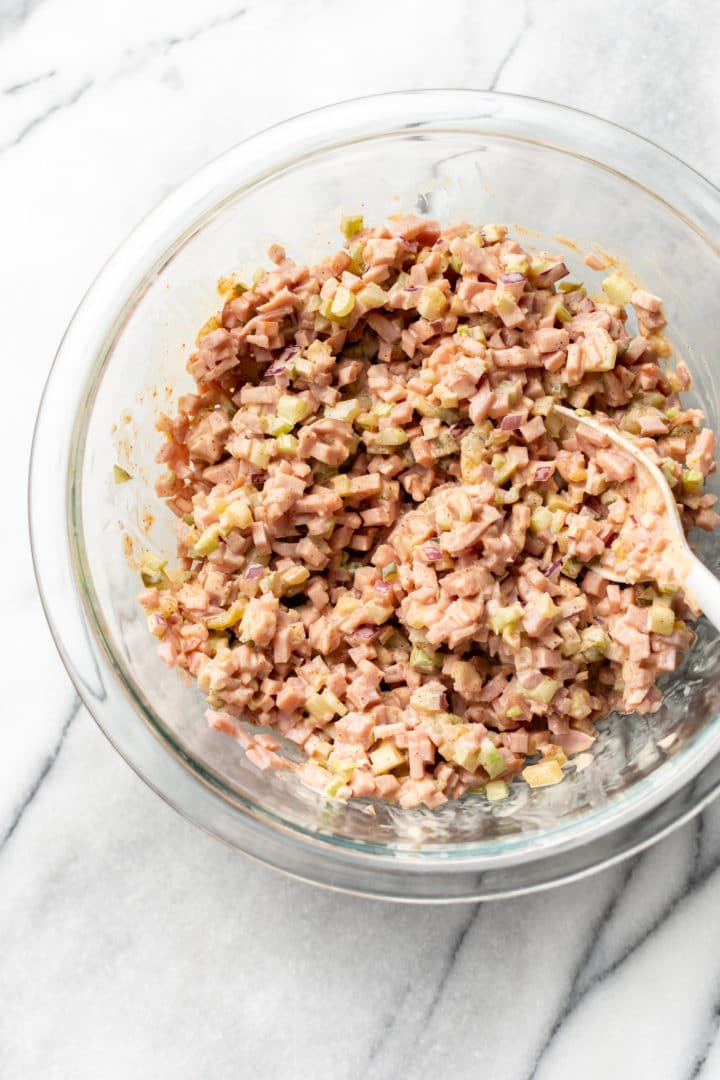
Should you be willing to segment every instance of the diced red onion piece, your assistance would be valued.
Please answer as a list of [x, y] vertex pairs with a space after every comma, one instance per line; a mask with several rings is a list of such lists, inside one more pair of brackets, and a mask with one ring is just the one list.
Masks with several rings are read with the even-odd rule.
[[443, 330], [444, 324], [443, 320], [433, 320], [430, 324], [432, 328], [435, 333], [439, 333]]
[[380, 628], [371, 626], [364, 625], [356, 629], [354, 633], [354, 636], [362, 640], [370, 640], [378, 634]]
[[514, 271], [501, 275], [499, 280], [504, 284], [515, 284], [526, 281], [525, 275], [518, 271]]
[[465, 425], [460, 422], [452, 425], [449, 429], [450, 434], [454, 437], [460, 435], [465, 429]]
[[251, 475], [251, 482], [255, 485], [263, 483], [266, 475], [262, 472], [253, 472]]
[[538, 466], [535, 472], [534, 477], [535, 481], [542, 483], [550, 479], [553, 472], [553, 467], [548, 465], [548, 466]]
[[423, 553], [429, 562], [433, 562], [442, 561], [443, 555], [439, 548], [431, 545], [426, 545], [423, 549]]
[[283, 351], [271, 364], [265, 371], [265, 376], [274, 376], [283, 373], [288, 360], [293, 356], [300, 352], [300, 346], [288, 346]]
[[608, 549], [617, 538], [619, 534], [616, 532], [612, 532], [608, 537], [605, 542], [605, 547]]
[[387, 595], [392, 589], [392, 585], [390, 582], [378, 579], [374, 584], [374, 590], [379, 593], [383, 595]]
[[252, 580], [259, 578], [263, 574], [265, 567], [261, 564], [255, 563], [251, 563], [248, 567], [245, 573], [245, 579]]
[[500, 426], [500, 430], [505, 431], [511, 431], [515, 430], [521, 426], [523, 422], [523, 416], [520, 414], [509, 414], [502, 418]]
[[569, 271], [564, 262], [560, 261], [537, 274], [537, 282], [544, 285], [553, 283], [568, 275]]
[[545, 577], [551, 577], [555, 571], [559, 569], [561, 565], [562, 565], [560, 560], [553, 562], [544, 572]]

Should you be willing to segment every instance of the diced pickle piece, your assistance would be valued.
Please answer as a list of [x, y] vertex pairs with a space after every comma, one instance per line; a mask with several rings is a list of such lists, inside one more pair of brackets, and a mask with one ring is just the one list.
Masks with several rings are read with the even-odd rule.
[[544, 704], [549, 704], [562, 684], [558, 681], [548, 676], [544, 676], [535, 687], [523, 691], [525, 697], [533, 701]]
[[369, 283], [361, 289], [357, 295], [357, 299], [366, 310], [370, 310], [384, 307], [388, 299], [388, 295], [380, 286], [375, 283]]
[[311, 405], [306, 399], [296, 396], [286, 395], [282, 395], [279, 399], [276, 407], [278, 416], [289, 421], [293, 426], [299, 423], [307, 417], [311, 410]]
[[590, 626], [582, 630], [581, 635], [581, 650], [586, 659], [591, 662], [598, 660], [605, 656], [610, 642], [609, 638], [605, 631], [599, 626]]
[[344, 235], [349, 239], [354, 236], [364, 228], [364, 220], [363, 215], [346, 215], [341, 218], [340, 227]]
[[388, 740], [384, 740], [375, 750], [370, 752], [369, 756], [373, 774], [380, 775], [388, 773], [405, 763], [405, 755], [395, 744]]
[[219, 530], [221, 535], [225, 536], [234, 528], [245, 529], [249, 528], [253, 523], [253, 517], [251, 509], [247, 504], [240, 500], [235, 500], [224, 510], [220, 516], [219, 523]]
[[327, 722], [337, 715], [343, 715], [347, 712], [347, 708], [339, 702], [336, 696], [327, 690], [322, 693], [316, 693], [311, 696], [306, 703], [306, 710], [313, 716], [320, 721]]
[[491, 629], [496, 633], [500, 633], [508, 626], [519, 621], [522, 616], [523, 611], [522, 606], [519, 602], [501, 608], [491, 615], [489, 621]]
[[502, 753], [492, 742], [488, 737], [482, 741], [480, 749], [480, 763], [489, 776], [493, 779], [499, 776], [507, 770], [507, 764]]
[[222, 614], [206, 620], [207, 629], [220, 630], [232, 627], [240, 621], [244, 613], [247, 601], [244, 597], [237, 600]]
[[553, 519], [553, 513], [546, 506], [539, 506], [532, 512], [530, 520], [530, 531], [534, 533], [544, 532], [552, 527]]
[[672, 608], [659, 603], [654, 603], [649, 609], [649, 628], [651, 632], [666, 635], [673, 634], [675, 623], [675, 615]]
[[334, 406], [329, 406], [325, 408], [325, 416], [329, 419], [343, 420], [350, 422], [355, 420], [362, 410], [362, 405], [358, 399], [350, 399], [337, 402]]
[[573, 580], [577, 578], [583, 568], [581, 563], [573, 557], [565, 559], [561, 567], [561, 574]]
[[341, 284], [336, 291], [330, 306], [330, 316], [334, 319], [341, 319], [347, 317], [352, 311], [355, 305], [355, 296], [349, 289]]
[[279, 452], [283, 454], [295, 454], [297, 451], [297, 438], [291, 434], [278, 435], [277, 444]]
[[499, 779], [489, 781], [485, 787], [485, 791], [488, 801], [492, 802], [506, 799], [509, 795], [509, 789], [507, 784], [504, 780]]
[[403, 445], [408, 442], [408, 437], [406, 433], [402, 428], [396, 427], [389, 427], [379, 431], [373, 442], [382, 446], [389, 447], [395, 447]]
[[414, 691], [410, 699], [411, 705], [416, 709], [428, 712], [443, 712], [443, 704], [440, 700], [439, 692], [431, 686], [424, 686]]
[[410, 665], [416, 670], [426, 674], [434, 674], [442, 665], [442, 658], [435, 653], [422, 648], [418, 646], [413, 646], [410, 657]]
[[141, 556], [140, 563], [140, 570], [143, 583], [146, 587], [155, 587], [161, 585], [166, 585], [168, 581], [166, 573], [167, 560], [164, 560], [150, 551], [144, 551]]
[[602, 289], [611, 303], [618, 306], [622, 307], [626, 305], [630, 302], [634, 287], [630, 281], [616, 270], [602, 281]]
[[113, 467], [113, 472], [114, 482], [117, 484], [122, 484], [132, 479], [131, 474], [119, 465], [115, 464]]
[[199, 344], [202, 339], [215, 330], [219, 328], [220, 324], [216, 316], [212, 316], [205, 322], [196, 335], [196, 344]]
[[563, 778], [562, 768], [557, 760], [550, 759], [525, 767], [522, 771], [522, 776], [531, 788], [550, 786], [561, 782]]
[[697, 494], [701, 494], [703, 486], [704, 480], [703, 474], [696, 470], [691, 469], [683, 472], [682, 480], [684, 489], [691, 495]]
[[435, 286], [430, 285], [423, 288], [417, 304], [417, 309], [420, 315], [431, 321], [441, 318], [447, 309], [448, 303], [445, 293]]
[[194, 546], [192, 554], [196, 557], [201, 558], [207, 556], [218, 547], [220, 532], [220, 524], [216, 523], [207, 527], [201, 534]]
[[266, 433], [272, 436], [278, 436], [290, 433], [294, 424], [286, 418], [276, 416], [267, 418], [266, 427]]

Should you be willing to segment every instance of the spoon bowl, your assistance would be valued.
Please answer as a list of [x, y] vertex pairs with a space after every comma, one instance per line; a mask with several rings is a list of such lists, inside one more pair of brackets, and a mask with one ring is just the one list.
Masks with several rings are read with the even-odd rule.
[[663, 473], [633, 439], [606, 421], [591, 415], [580, 415], [565, 406], [555, 405], [552, 411], [577, 429], [582, 427], [633, 461], [636, 471], [635, 483], [642, 477], [642, 496], [648, 496], [658, 520], [657, 557], [641, 577], [634, 573], [626, 572], [622, 562], [610, 547], [593, 568], [598, 574], [612, 581], [634, 584], [641, 580], [654, 580], [659, 584], [683, 588], [689, 601], [705, 614], [720, 631], [720, 582], [696, 556], [689, 545], [683, 527], [677, 503]]

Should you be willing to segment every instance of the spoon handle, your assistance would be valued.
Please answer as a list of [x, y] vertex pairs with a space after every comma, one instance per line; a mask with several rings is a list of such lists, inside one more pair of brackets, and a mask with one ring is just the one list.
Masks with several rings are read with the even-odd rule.
[[693, 593], [704, 614], [720, 632], [720, 580], [693, 554], [692, 559], [692, 567], [685, 581], [685, 587]]

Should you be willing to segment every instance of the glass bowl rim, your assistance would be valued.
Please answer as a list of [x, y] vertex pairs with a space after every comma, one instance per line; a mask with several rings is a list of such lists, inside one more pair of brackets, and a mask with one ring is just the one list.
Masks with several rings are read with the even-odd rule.
[[[659, 808], [671, 795], [666, 779], [670, 770], [682, 785], [692, 785], [701, 763], [720, 748], [720, 717], [714, 717], [678, 755], [635, 784], [630, 794], [614, 796], [603, 806], [557, 827], [501, 842], [458, 843], [447, 848], [414, 852], [319, 834], [281, 820], [204, 774], [197, 762], [195, 768], [148, 709], [112, 649], [93, 598], [84, 563], [77, 480], [92, 397], [123, 324], [150, 280], [196, 229], [200, 229], [226, 205], [260, 182], [313, 154], [322, 155], [358, 139], [374, 140], [404, 131], [469, 131], [540, 143], [550, 149], [582, 157], [597, 167], [610, 169], [667, 204], [667, 197], [631, 175], [641, 151], [650, 158], [654, 172], [662, 165], [672, 173], [672, 190], [681, 190], [687, 203], [683, 209], [668, 204], [686, 225], [700, 232], [717, 252], [711, 228], [720, 218], [720, 194], [705, 178], [665, 150], [619, 126], [564, 106], [523, 96], [475, 90], [404, 91], [353, 99], [296, 116], [243, 140], [182, 183], [141, 222], [105, 264], [81, 302], [60, 345], [40, 405], [33, 444], [30, 475], [31, 546], [40, 595], [54, 639], [71, 678], [99, 726], [128, 763], [162, 798], [203, 828], [218, 835], [150, 777], [119, 740], [101, 692], [106, 676], [118, 683], [137, 716], [198, 781], [217, 785], [212, 795], [229, 801], [246, 819], [282, 835], [286, 844], [311, 849], [323, 872], [296, 875], [353, 891], [352, 868], [361, 861], [371, 867], [377, 860], [407, 874], [469, 875], [469, 894], [451, 898], [464, 899], [480, 895], [471, 883], [479, 872], [500, 867], [512, 873], [535, 861], [567, 856], [592, 839], [604, 837]], [[63, 583], [72, 583], [72, 615], [61, 600], [40, 529], [40, 506], [48, 503], [46, 432], [55, 398], [63, 398], [63, 383], [81, 355], [93, 358], [82, 371], [80, 401], [59, 458], [65, 465], [65, 483], [53, 498], [54, 521], [62, 538]], [[717, 793], [720, 777], [709, 791], [698, 793], [692, 807], [663, 822], [645, 838], [584, 867], [569, 865], [529, 887], [538, 888], [592, 871], [648, 843], [689, 816]], [[337, 885], [331, 863], [339, 858], [347, 864], [346, 880]], [[492, 129], [492, 109], [496, 109], [511, 129], [505, 132]], [[519, 880], [507, 883], [495, 896], [527, 889]], [[257, 856], [252, 844], [231, 840], [232, 845]], [[580, 148], [588, 146], [608, 152], [605, 160]], [[249, 149], [270, 161], [259, 170]], [[565, 145], [546, 139], [550, 131], [567, 139]], [[77, 351], [84, 340], [90, 351]]]

